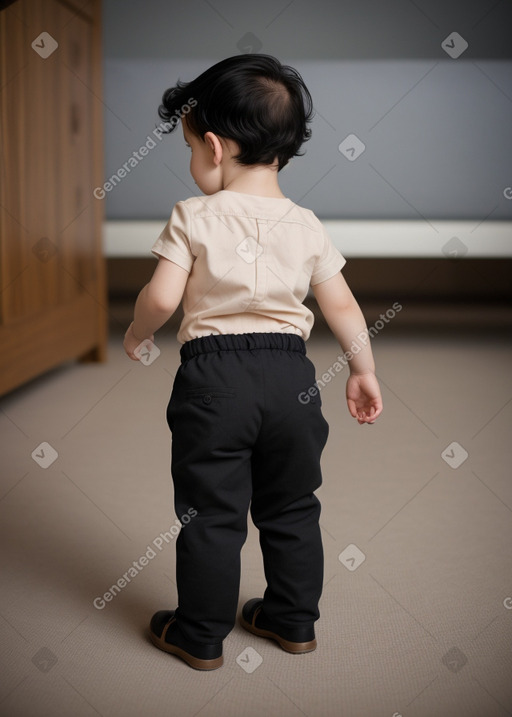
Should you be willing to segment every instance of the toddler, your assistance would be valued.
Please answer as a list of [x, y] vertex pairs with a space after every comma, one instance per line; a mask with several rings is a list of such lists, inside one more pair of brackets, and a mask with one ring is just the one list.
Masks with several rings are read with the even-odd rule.
[[[176, 203], [168, 222], [151, 249], [159, 260], [150, 282], [140, 291], [123, 345], [130, 359], [138, 360], [137, 346], [154, 335], [183, 301], [184, 317], [178, 332], [181, 360], [167, 408], [167, 420], [172, 436], [171, 468], [176, 516], [193, 516], [182, 528], [176, 543], [177, 609], [158, 611], [149, 622], [153, 644], [199, 670], [213, 670], [223, 665], [222, 642], [235, 625], [240, 583], [240, 552], [246, 538], [248, 510], [259, 533], [266, 583], [264, 594], [245, 603], [239, 621], [250, 633], [275, 640], [287, 653], [305, 653], [316, 649], [315, 629], [323, 580], [323, 552], [319, 524], [320, 504], [314, 492], [322, 483], [320, 459], [330, 430], [321, 410], [320, 394], [315, 388], [315, 369], [304, 347], [313, 325], [313, 315], [303, 304], [310, 286], [323, 316], [344, 351], [349, 352], [357, 335], [367, 330], [363, 315], [340, 271], [345, 262], [314, 213], [282, 195], [277, 176], [311, 135], [312, 99], [298, 71], [265, 54], [243, 54], [220, 61], [191, 82], [179, 82], [165, 92], [158, 112], [170, 132], [181, 122], [184, 139], [191, 152], [190, 173], [202, 194]], [[359, 424], [373, 424], [383, 409], [370, 346], [368, 342], [350, 359], [346, 393], [348, 409]]]

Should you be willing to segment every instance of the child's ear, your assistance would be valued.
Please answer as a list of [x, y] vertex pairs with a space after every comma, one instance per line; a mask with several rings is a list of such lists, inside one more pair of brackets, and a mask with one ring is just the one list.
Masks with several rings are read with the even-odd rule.
[[207, 145], [212, 151], [212, 158], [215, 165], [217, 166], [221, 163], [223, 155], [223, 148], [219, 138], [212, 132], [207, 132], [204, 136], [204, 140]]

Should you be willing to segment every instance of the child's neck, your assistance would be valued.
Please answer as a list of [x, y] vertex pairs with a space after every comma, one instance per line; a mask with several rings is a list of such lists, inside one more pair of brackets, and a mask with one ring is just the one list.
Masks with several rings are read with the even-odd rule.
[[238, 168], [232, 177], [228, 177], [223, 185], [223, 189], [241, 193], [255, 195], [272, 198], [286, 198], [279, 186], [276, 167], [268, 167], [256, 166], [252, 168]]

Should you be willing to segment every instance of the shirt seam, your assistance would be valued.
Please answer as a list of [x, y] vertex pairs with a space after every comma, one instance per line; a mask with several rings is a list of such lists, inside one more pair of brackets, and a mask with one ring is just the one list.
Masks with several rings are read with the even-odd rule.
[[221, 212], [214, 212], [193, 214], [195, 218], [215, 218], [224, 216], [237, 217], [249, 219], [258, 219], [275, 223], [296, 224], [300, 225], [315, 233], [319, 234], [322, 233], [323, 226], [315, 227], [300, 220], [296, 219], [278, 218], [256, 214], [249, 214], [237, 212], [228, 212], [225, 211]]

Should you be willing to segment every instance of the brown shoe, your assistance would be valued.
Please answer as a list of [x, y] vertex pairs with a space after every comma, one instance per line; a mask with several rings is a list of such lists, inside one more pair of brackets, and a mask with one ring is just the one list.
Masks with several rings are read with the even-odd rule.
[[308, 626], [292, 628], [277, 627], [269, 622], [262, 611], [263, 603], [263, 599], [259, 598], [253, 598], [244, 605], [239, 621], [242, 627], [251, 633], [255, 635], [271, 639], [277, 641], [281, 648], [287, 652], [294, 654], [301, 654], [310, 652], [315, 650], [317, 646], [313, 626], [309, 627]]
[[153, 643], [161, 650], [175, 655], [185, 661], [191, 667], [198, 670], [215, 670], [223, 665], [222, 643], [210, 644], [203, 644], [193, 643], [185, 639], [180, 630], [173, 611], [167, 610], [161, 610], [154, 614], [150, 623], [150, 637]]

